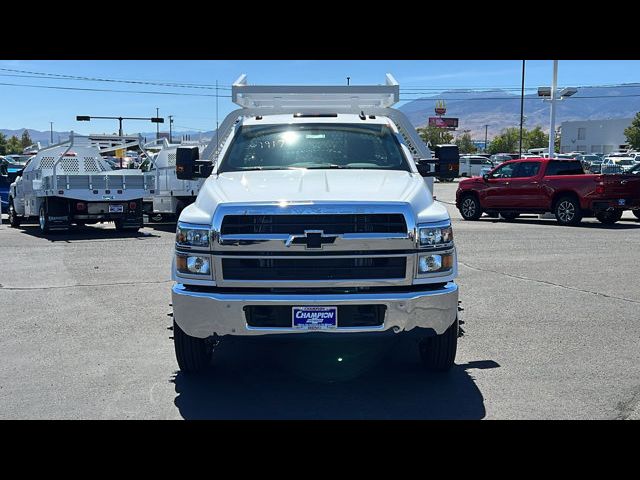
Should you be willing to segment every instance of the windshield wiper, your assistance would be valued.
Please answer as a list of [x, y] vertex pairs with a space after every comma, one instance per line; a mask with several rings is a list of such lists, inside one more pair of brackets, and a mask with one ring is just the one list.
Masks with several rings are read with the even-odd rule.
[[305, 167], [305, 168], [310, 169], [342, 169], [347, 168], [346, 166], [334, 164], [324, 164], [322, 165]]

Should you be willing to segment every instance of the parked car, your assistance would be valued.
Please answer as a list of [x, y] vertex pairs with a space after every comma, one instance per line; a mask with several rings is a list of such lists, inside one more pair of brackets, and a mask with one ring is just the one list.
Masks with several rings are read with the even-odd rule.
[[625, 156], [607, 156], [603, 161], [603, 169], [605, 165], [606, 166], [616, 165], [622, 168], [622, 171], [626, 171], [631, 169], [636, 163], [633, 157]]
[[471, 177], [478, 176], [482, 175], [481, 170], [485, 167], [493, 167], [492, 162], [488, 159], [484, 157], [476, 155], [464, 155], [460, 157], [459, 168], [460, 176], [465, 177]]
[[510, 154], [502, 153], [500, 153], [498, 154], [491, 155], [490, 160], [494, 166], [497, 166], [506, 161], [514, 160]]
[[591, 166], [592, 162], [598, 162], [602, 163], [602, 160], [597, 155], [593, 154], [582, 154], [575, 157], [576, 160], [581, 161], [583, 168], [586, 172], [591, 171]]
[[579, 161], [540, 158], [505, 162], [483, 177], [461, 180], [456, 193], [456, 205], [465, 220], [476, 220], [485, 212], [491, 214], [499, 213], [504, 219], [513, 220], [522, 213], [554, 213], [559, 223], [565, 225], [577, 225], [585, 216], [594, 216], [602, 223], [613, 224], [621, 218], [623, 211], [640, 208], [640, 175], [605, 175], [585, 174]]

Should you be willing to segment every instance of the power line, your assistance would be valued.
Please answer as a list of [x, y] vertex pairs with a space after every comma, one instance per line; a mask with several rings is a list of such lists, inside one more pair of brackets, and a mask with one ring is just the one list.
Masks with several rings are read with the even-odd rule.
[[[147, 85], [162, 86], [166, 86], [176, 88], [189, 88], [215, 90], [215, 85], [209, 84], [202, 84], [178, 82], [158, 81], [149, 81], [117, 79], [98, 77], [91, 77], [50, 73], [44, 72], [37, 72], [22, 70], [4, 68], [0, 68], [0, 71], [14, 72], [14, 74], [2, 74], [2, 76], [21, 76], [27, 78], [42, 78], [64, 80], [73, 80], [99, 82], [121, 83]], [[230, 86], [218, 87], [227, 90], [231, 90]], [[18, 73], [27, 75], [16, 75]]]
[[201, 94], [190, 93], [172, 92], [150, 91], [128, 90], [106, 89], [90, 88], [70, 87], [39, 85], [24, 84], [4, 83], [0, 83], [0, 85], [7, 86], [53, 89], [79, 91], [110, 92], [121, 93], [151, 94], [160, 95], [186, 96], [205, 97], [212, 97], [231, 98], [231, 95]]

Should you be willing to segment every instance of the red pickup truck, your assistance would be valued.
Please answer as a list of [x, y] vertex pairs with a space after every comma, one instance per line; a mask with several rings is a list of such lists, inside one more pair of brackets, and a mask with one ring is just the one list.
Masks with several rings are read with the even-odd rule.
[[500, 215], [507, 220], [512, 220], [522, 213], [554, 213], [559, 223], [566, 225], [576, 225], [586, 216], [595, 216], [601, 223], [612, 224], [620, 219], [624, 210], [633, 210], [635, 215], [640, 219], [640, 171], [636, 168], [625, 174], [600, 175], [596, 174], [585, 174], [580, 161], [542, 158], [527, 158], [503, 163], [483, 176], [462, 180], [456, 193], [456, 205], [465, 220], [477, 220], [483, 213]]

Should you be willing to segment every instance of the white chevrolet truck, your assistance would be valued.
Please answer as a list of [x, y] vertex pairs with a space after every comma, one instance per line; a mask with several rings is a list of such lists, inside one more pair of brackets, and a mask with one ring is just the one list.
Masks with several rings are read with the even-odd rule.
[[177, 227], [172, 275], [175, 282], [172, 291], [175, 351], [179, 366], [183, 372], [196, 372], [209, 364], [215, 345], [229, 336], [308, 335], [325, 336], [412, 334], [426, 369], [446, 372], [454, 363], [459, 332], [458, 317], [457, 257], [448, 210], [432, 198], [433, 177], [457, 177], [458, 161], [457, 148], [444, 148], [434, 158], [404, 114], [390, 107], [399, 100], [399, 85], [388, 73], [385, 86], [249, 86], [243, 74], [232, 86], [232, 100], [241, 107], [228, 115], [219, 130], [219, 142], [213, 141], [201, 154], [197, 147], [181, 147], [177, 149], [176, 170], [179, 179], [207, 178], [194, 203], [182, 210]]

